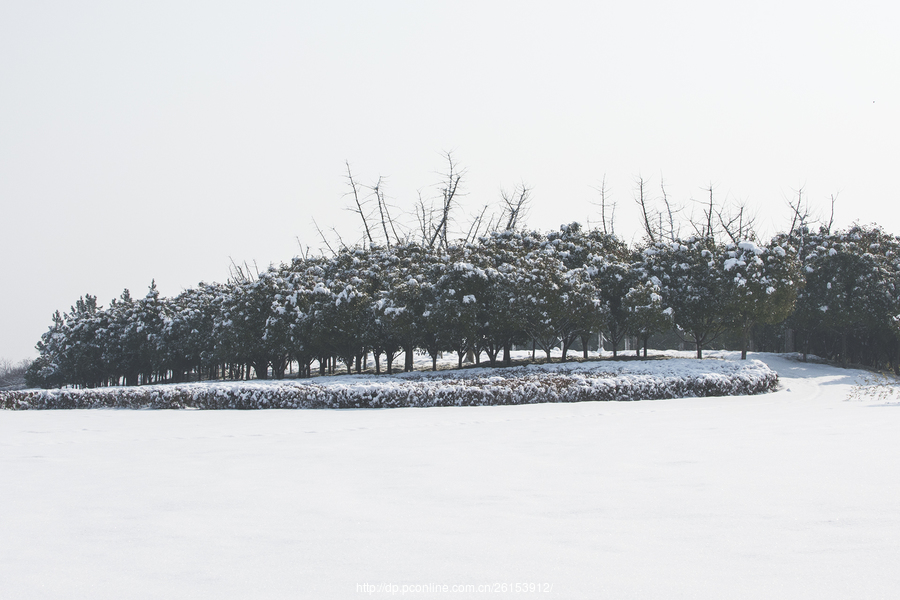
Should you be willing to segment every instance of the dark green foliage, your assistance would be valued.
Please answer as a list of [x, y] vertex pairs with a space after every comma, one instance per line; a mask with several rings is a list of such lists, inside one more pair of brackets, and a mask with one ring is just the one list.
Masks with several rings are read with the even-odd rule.
[[145, 297], [136, 300], [126, 291], [104, 310], [90, 294], [79, 299], [67, 314], [58, 312], [37, 346], [40, 356], [26, 371], [28, 385], [45, 387], [122, 385], [207, 378], [283, 377], [296, 363], [300, 376], [309, 376], [312, 362], [318, 361], [320, 373], [333, 372], [339, 362], [349, 372], [362, 370], [365, 357], [374, 356], [376, 371], [393, 371], [400, 356], [409, 371], [415, 351], [430, 355], [434, 369], [440, 352], [455, 352], [460, 367], [468, 354], [478, 362], [485, 354], [490, 364], [509, 363], [512, 346], [523, 343], [549, 350], [561, 344], [564, 358], [577, 339], [586, 353], [589, 339], [602, 331], [613, 348], [627, 335], [636, 337], [646, 349], [650, 337], [671, 327], [696, 346], [698, 356], [718, 338], [745, 348], [755, 331], [762, 346], [784, 348], [793, 340], [798, 349], [847, 362], [897, 366], [900, 332], [900, 242], [878, 228], [855, 227], [840, 233], [794, 231], [763, 245], [748, 241], [721, 245], [710, 237], [656, 243], [634, 253], [613, 236], [571, 224], [548, 234], [524, 231], [493, 232], [473, 242], [426, 247], [415, 243], [397, 243], [391, 247], [345, 248], [330, 258], [300, 258], [252, 277], [242, 276], [225, 284], [202, 284], [171, 299], [162, 298], [153, 283]]
[[713, 238], [704, 237], [654, 244], [644, 251], [643, 270], [660, 281], [663, 292], [663, 303], [672, 309], [675, 327], [696, 345], [697, 357], [702, 358], [703, 347], [717, 338], [729, 326], [729, 315], [726, 303], [722, 302], [728, 291], [724, 272], [717, 268], [717, 256], [721, 250]]
[[742, 360], [746, 358], [750, 333], [754, 325], [780, 323], [791, 314], [799, 291], [803, 286], [804, 282], [796, 252], [790, 245], [779, 245], [778, 240], [774, 240], [763, 248], [750, 241], [728, 244], [720, 255], [721, 269], [724, 273], [725, 294], [722, 299], [726, 306], [730, 328], [741, 335]]
[[853, 362], [897, 369], [898, 338], [896, 324], [900, 309], [900, 240], [878, 228], [855, 225], [846, 231], [831, 233], [824, 230], [814, 233], [805, 229], [793, 233], [787, 240], [797, 244], [806, 284], [798, 296], [796, 309], [788, 322], [796, 329], [798, 349], [805, 354], [812, 353], [847, 364]]

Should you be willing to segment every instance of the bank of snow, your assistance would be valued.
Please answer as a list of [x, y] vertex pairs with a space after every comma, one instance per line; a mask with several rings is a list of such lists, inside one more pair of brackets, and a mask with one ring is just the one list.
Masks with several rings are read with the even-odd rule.
[[758, 360], [695, 359], [672, 358], [647, 361], [562, 363], [500, 369], [479, 368], [439, 372], [416, 372], [387, 376], [346, 375], [304, 380], [233, 382], [208, 382], [168, 385], [87, 389], [33, 390], [6, 393], [0, 396], [0, 406], [10, 409], [127, 408], [269, 409], [274, 408], [378, 408], [533, 404], [546, 402], [621, 401], [692, 397], [750, 395], [772, 391], [777, 387], [777, 374]]
[[[847, 401], [862, 372], [755, 354], [779, 374], [779, 390], [765, 395], [634, 402], [549, 403], [515, 406], [380, 410], [164, 411], [100, 410], [0, 411], [0, 598], [96, 600], [179, 598], [247, 599], [466, 598], [828, 600], [895, 598], [900, 587], [900, 403], [867, 397]], [[430, 585], [465, 586], [462, 592], [436, 593]]]

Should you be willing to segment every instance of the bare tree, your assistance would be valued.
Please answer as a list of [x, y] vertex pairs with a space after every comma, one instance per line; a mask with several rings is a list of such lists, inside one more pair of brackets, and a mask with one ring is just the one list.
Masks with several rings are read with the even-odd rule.
[[439, 211], [440, 219], [438, 223], [432, 226], [431, 234], [427, 246], [433, 248], [439, 240], [445, 249], [449, 244], [448, 239], [448, 230], [451, 218], [451, 212], [456, 203], [456, 197], [459, 191], [459, 185], [464, 172], [460, 171], [452, 156], [452, 152], [446, 152], [444, 156], [448, 163], [448, 170], [444, 175], [444, 180], [441, 184], [441, 205]]
[[805, 232], [812, 224], [808, 203], [804, 204], [804, 200], [803, 196], [804, 190], [802, 186], [796, 191], [797, 199], [793, 202], [788, 202], [792, 215], [791, 225], [789, 231], [789, 239], [799, 241], [802, 247]]
[[390, 247], [391, 243], [388, 228], [389, 226], [397, 244], [401, 244], [401, 239], [396, 229], [394, 220], [390, 214], [389, 207], [385, 199], [383, 188], [383, 179], [380, 175], [375, 185], [370, 188], [375, 197], [377, 203], [381, 225], [384, 233], [386, 246]]
[[[614, 230], [616, 202], [609, 203], [607, 196], [609, 192], [606, 182], [606, 177], [605, 173], [599, 187], [595, 188], [600, 194], [600, 200], [599, 204], [601, 215], [601, 224], [604, 234], [616, 235]], [[609, 215], [606, 214], [609, 207]]]
[[676, 214], [680, 212], [681, 208], [673, 208], [667, 193], [663, 176], [661, 174], [660, 181], [660, 187], [662, 194], [662, 198], [666, 211], [666, 216], [667, 224], [666, 231], [668, 239], [674, 242], [680, 236], [680, 227], [676, 227]]
[[[490, 205], [485, 204], [478, 215], [472, 219], [467, 233], [464, 239], [466, 243], [474, 242], [481, 234], [481, 227]], [[490, 217], [486, 231], [490, 230], [489, 228], [494, 217]]]
[[516, 187], [512, 193], [501, 190], [501, 199], [503, 203], [502, 211], [498, 221], [502, 222], [505, 221], [505, 231], [514, 230], [521, 221], [523, 221], [528, 209], [528, 205], [530, 201], [531, 189], [523, 182]]
[[701, 237], [713, 237], [714, 231], [714, 223], [713, 218], [715, 213], [714, 204], [714, 187], [711, 181], [709, 186], [703, 190], [709, 193], [708, 203], [704, 206], [703, 211], [704, 220], [703, 225], [703, 229], [701, 232]]
[[651, 243], [656, 243], [657, 239], [654, 228], [651, 222], [651, 210], [648, 206], [649, 201], [646, 195], [646, 189], [647, 183], [642, 176], [638, 176], [636, 181], [638, 196], [636, 201], [640, 208], [642, 216], [644, 229], [646, 235]]
[[830, 215], [826, 230], [829, 235], [833, 227], [834, 219], [834, 209], [837, 198], [837, 194], [832, 194], [830, 197]]
[[418, 199], [414, 207], [415, 212], [421, 238], [423, 245], [427, 244], [431, 236], [431, 232], [433, 227], [433, 216], [434, 212], [432, 207], [427, 206], [423, 198], [421, 191], [418, 191]]
[[662, 205], [662, 211], [652, 207], [652, 201], [648, 196], [648, 181], [638, 176], [636, 183], [638, 196], [635, 200], [641, 211], [642, 224], [646, 235], [651, 243], [663, 240], [675, 241], [680, 237], [681, 227], [678, 217], [684, 208], [675, 204], [670, 200], [662, 174], [660, 180], [660, 186]]
[[757, 239], [756, 226], [756, 215], [751, 213], [746, 202], [739, 202], [732, 208], [726, 206], [716, 211], [719, 226], [732, 243], [736, 244], [742, 241]]
[[367, 218], [365, 214], [359, 192], [359, 187], [353, 177], [350, 166], [349, 161], [345, 161], [347, 172], [346, 176], [351, 189], [349, 193], [353, 197], [355, 208], [349, 209], [357, 214], [358, 214], [362, 221], [366, 237], [370, 246], [375, 244], [369, 227]]

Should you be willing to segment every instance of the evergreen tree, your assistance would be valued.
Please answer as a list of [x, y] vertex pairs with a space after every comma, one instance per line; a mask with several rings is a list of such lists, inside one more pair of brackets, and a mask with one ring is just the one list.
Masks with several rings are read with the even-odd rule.
[[654, 276], [640, 281], [626, 293], [623, 303], [623, 308], [626, 315], [624, 321], [624, 328], [630, 334], [638, 338], [641, 342], [636, 349], [638, 355], [643, 347], [643, 357], [647, 357], [648, 342], [651, 335], [672, 329], [672, 308], [664, 306], [661, 286], [659, 280]]
[[746, 359], [750, 332], [757, 323], [770, 324], [781, 322], [790, 315], [803, 280], [794, 248], [780, 245], [774, 241], [762, 248], [751, 241], [743, 241], [737, 244], [729, 244], [719, 258], [727, 295], [724, 299], [732, 328], [740, 334], [742, 339], [741, 358]]
[[673, 318], [677, 330], [691, 339], [696, 346], [697, 358], [702, 358], [702, 348], [714, 340], [729, 327], [727, 304], [720, 301], [726, 296], [727, 290], [722, 271], [717, 268], [717, 256], [722, 250], [710, 236], [666, 243], [654, 243], [643, 251], [643, 268], [661, 283], [664, 304], [673, 309]]

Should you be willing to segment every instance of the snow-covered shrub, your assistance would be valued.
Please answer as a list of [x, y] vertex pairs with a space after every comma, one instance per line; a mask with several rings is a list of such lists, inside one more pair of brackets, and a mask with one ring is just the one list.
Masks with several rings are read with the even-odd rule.
[[542, 365], [499, 370], [481, 369], [436, 374], [414, 373], [396, 377], [344, 376], [301, 381], [205, 383], [180, 384], [134, 387], [13, 391], [0, 394], [0, 406], [5, 409], [148, 408], [163, 409], [374, 408], [497, 405], [593, 401], [629, 401], [671, 398], [759, 394], [775, 390], [778, 376], [759, 361], [734, 361], [673, 359], [638, 363], [577, 363]]

